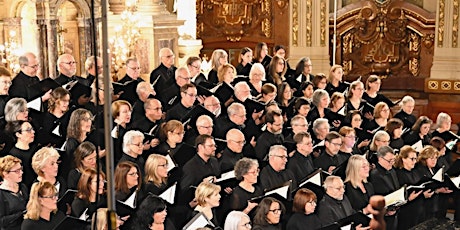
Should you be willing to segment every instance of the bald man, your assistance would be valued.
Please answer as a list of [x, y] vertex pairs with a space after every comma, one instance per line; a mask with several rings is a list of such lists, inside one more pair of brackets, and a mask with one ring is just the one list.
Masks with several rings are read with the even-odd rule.
[[57, 67], [60, 74], [59, 75], [55, 80], [55, 81], [61, 85], [63, 85], [69, 82], [73, 81], [77, 81], [84, 85], [89, 86], [90, 84], [88, 80], [84, 78], [77, 76], [75, 76], [77, 68], [77, 63], [72, 55], [68, 54], [63, 54], [58, 57], [57, 63]]
[[160, 65], [150, 73], [150, 82], [151, 84], [155, 82], [154, 88], [156, 92], [160, 92], [165, 89], [174, 84], [174, 79], [175, 79], [174, 75], [177, 68], [174, 66], [175, 56], [172, 50], [168, 48], [162, 48], [159, 52]]
[[231, 129], [227, 132], [226, 136], [227, 146], [222, 153], [222, 156], [219, 163], [222, 172], [232, 171], [237, 161], [241, 159], [243, 156], [243, 148], [245, 144], [246, 143], [244, 134], [239, 130], [237, 129]]

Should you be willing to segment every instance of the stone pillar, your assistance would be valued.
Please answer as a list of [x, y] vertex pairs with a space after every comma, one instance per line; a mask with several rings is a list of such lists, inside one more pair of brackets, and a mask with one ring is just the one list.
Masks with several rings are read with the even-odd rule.
[[[57, 30], [58, 20], [56, 19], [51, 19], [47, 21], [49, 21], [49, 25], [47, 28], [47, 40], [48, 44], [47, 48], [48, 54], [48, 60], [47, 58], [49, 68], [47, 72], [43, 72], [43, 76], [44, 78], [48, 77], [53, 78], [53, 79], [57, 77], [57, 69], [56, 65], [57, 59]], [[47, 77], [45, 73], [47, 73]]]
[[154, 54], [153, 58], [154, 62], [153, 67], [154, 68], [160, 64], [160, 61], [158, 55], [160, 49], [166, 47], [171, 49], [176, 55], [176, 62], [177, 64], [179, 51], [178, 45], [179, 35], [177, 30], [179, 26], [183, 25], [184, 21], [177, 19], [175, 15], [169, 15], [165, 16], [157, 15], [153, 15], [153, 54]]
[[48, 50], [47, 37], [47, 33], [48, 27], [47, 20], [43, 19], [37, 19], [38, 31], [38, 35], [39, 40], [38, 42], [39, 50], [38, 48], [37, 58], [39, 59], [40, 67], [39, 71], [37, 75], [41, 78], [43, 79], [43, 73], [47, 73], [49, 68], [49, 63], [45, 60], [48, 60], [48, 55], [47, 48]]
[[459, 6], [460, 0], [437, 0], [436, 21], [435, 47], [434, 51], [433, 64], [430, 76], [431, 79], [457, 79], [460, 75], [460, 55], [459, 34], [460, 18], [459, 20], [460, 11]]
[[[78, 33], [79, 39], [78, 39], [80, 43], [79, 46], [80, 47], [79, 54], [80, 60], [77, 60], [80, 70], [81, 74], [86, 72], [84, 68], [85, 68], [84, 64], [87, 58], [93, 55], [93, 30], [92, 23], [91, 19], [77, 18], [78, 24]], [[101, 19], [96, 19], [96, 23], [97, 25], [99, 20]], [[99, 32], [95, 31], [97, 37], [98, 33]], [[95, 41], [100, 42], [98, 38]], [[98, 44], [95, 45], [98, 46]]]
[[118, 15], [122, 13], [125, 8], [125, 0], [109, 0], [108, 3], [109, 3], [108, 5], [109, 9], [107, 9], [115, 15]]
[[199, 56], [200, 52], [202, 48], [202, 39], [196, 39], [196, 30], [197, 26], [196, 19], [196, 10], [190, 10], [192, 9], [196, 9], [196, 0], [178, 0], [176, 5], [177, 7], [177, 20], [184, 20], [184, 26], [179, 26], [178, 31], [180, 37], [178, 42], [179, 44], [178, 51], [179, 61], [178, 65], [186, 65], [186, 59], [190, 56]]
[[290, 12], [291, 22], [289, 33], [290, 31], [290, 49], [289, 59], [290, 65], [294, 68], [301, 58], [307, 56], [311, 59], [313, 66], [313, 73], [320, 73], [318, 72], [328, 73], [330, 68], [329, 51], [329, 0], [291, 0]]

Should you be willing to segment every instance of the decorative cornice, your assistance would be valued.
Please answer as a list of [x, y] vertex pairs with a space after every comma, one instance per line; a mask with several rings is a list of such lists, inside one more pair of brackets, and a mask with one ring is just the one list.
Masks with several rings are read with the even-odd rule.
[[433, 93], [452, 94], [460, 94], [460, 80], [446, 79], [431, 79], [429, 78], [425, 80], [425, 87], [424, 91], [428, 93]]

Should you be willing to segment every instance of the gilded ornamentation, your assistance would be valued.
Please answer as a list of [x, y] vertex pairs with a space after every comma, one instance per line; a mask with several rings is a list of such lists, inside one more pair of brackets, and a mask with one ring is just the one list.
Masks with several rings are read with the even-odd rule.
[[434, 80], [430, 80], [429, 82], [428, 80], [427, 86], [429, 90], [437, 90], [439, 88], [439, 84], [438, 82]]
[[[269, 17], [266, 17], [262, 22], [262, 31], [267, 38], [271, 37], [271, 21]], [[264, 0], [262, 3], [262, 12], [266, 15], [271, 15], [271, 0]]]
[[306, 24], [305, 28], [306, 38], [306, 45], [307, 47], [311, 47], [312, 45], [312, 8], [312, 2], [311, 0], [307, 0], [306, 3]]
[[452, 83], [449, 81], [441, 81], [441, 89], [444, 90], [450, 90], [452, 87]]
[[269, 0], [233, 0], [229, 1], [217, 0], [197, 0], [197, 37], [218, 36], [223, 36], [229, 41], [235, 42], [240, 41], [243, 36], [253, 36], [259, 26], [262, 26], [262, 33], [267, 37], [271, 37], [271, 4]]
[[420, 37], [419, 35], [415, 33], [411, 33], [410, 35], [409, 50], [409, 56], [411, 56], [411, 57], [409, 61], [409, 70], [414, 77], [418, 76], [419, 72], [420, 62], [419, 64], [420, 48], [421, 44], [420, 41]]
[[[289, 4], [289, 0], [276, 0], [276, 5], [283, 11], [287, 8]], [[280, 13], [283, 14], [283, 12]]]
[[296, 47], [298, 46], [298, 30], [299, 26], [298, 17], [298, 0], [293, 0], [292, 6], [292, 45]]
[[433, 34], [428, 34], [424, 36], [422, 40], [423, 44], [429, 51], [430, 52], [432, 52], [433, 49], [432, 48], [434, 43], [435, 35]]
[[453, 3], [453, 18], [452, 37], [452, 47], [457, 48], [458, 46], [458, 38], [459, 20], [459, 16], [460, 12], [459, 7], [459, 0], [454, 0]]
[[326, 0], [321, 0], [320, 5], [320, 46], [324, 47], [325, 45], [326, 47], [326, 21], [328, 20], [327, 17], [328, 15], [326, 11]]
[[439, 0], [439, 14], [438, 31], [438, 47], [443, 47], [444, 28], [445, 24], [445, 0]]

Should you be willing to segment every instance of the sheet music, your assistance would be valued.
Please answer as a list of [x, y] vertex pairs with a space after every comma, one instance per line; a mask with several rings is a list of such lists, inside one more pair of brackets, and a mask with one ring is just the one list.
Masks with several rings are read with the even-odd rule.
[[350, 225], [343, 226], [339, 229], [341, 230], [351, 230], [352, 224], [348, 224]]
[[183, 230], [196, 230], [197, 228], [201, 228], [207, 225], [215, 226], [206, 218], [206, 216], [201, 212], [196, 215], [184, 226]]
[[314, 146], [313, 145], [313, 149], [317, 148], [318, 147], [326, 145], [325, 144], [325, 140], [323, 140], [317, 144]]
[[168, 154], [165, 156], [167, 160], [168, 167], [167, 171], [169, 172], [170, 171], [174, 168], [178, 166], [176, 164], [173, 160], [169, 154]]
[[265, 193], [265, 196], [272, 194], [278, 194], [284, 198], [287, 199], [288, 195], [288, 191], [290, 184], [290, 183], [282, 187], [269, 191]]
[[118, 126], [116, 126], [112, 129], [111, 133], [111, 137], [114, 138], [118, 138]]
[[151, 84], [152, 88], [154, 88], [154, 87], [158, 81], [161, 77], [161, 75], [158, 75], [157, 79]]
[[78, 81], [79, 80], [73, 80], [75, 81], [71, 81], [63, 85], [62, 84], [62, 88], [67, 89], [65, 90], [69, 90], [73, 88], [74, 86]]
[[406, 203], [407, 201], [405, 197], [405, 192], [406, 188], [404, 185], [403, 187], [385, 196], [384, 196], [386, 207], [394, 205], [399, 206]]
[[444, 166], [438, 170], [433, 176], [432, 179], [437, 181], [440, 182], [444, 182]]
[[230, 179], [235, 178], [235, 173], [233, 169], [232, 171], [225, 173], [222, 174], [220, 178], [216, 180], [216, 183], [219, 182]]
[[456, 176], [458, 177], [450, 177], [450, 179], [455, 186], [460, 189], [460, 176]]
[[164, 199], [166, 201], [171, 204], [174, 204], [175, 194], [176, 193], [177, 181], [176, 183], [166, 190], [161, 194], [158, 196]]
[[420, 140], [411, 146], [416, 152], [420, 152], [423, 148], [422, 140]]
[[345, 116], [345, 110], [346, 106], [343, 106], [337, 113], [343, 116]]
[[318, 171], [316, 174], [304, 182], [299, 185], [298, 187], [302, 187], [304, 185], [309, 182], [319, 186], [323, 185], [322, 184], [321, 175], [321, 171]]
[[89, 215], [87, 215], [88, 208], [87, 207], [79, 218], [81, 220], [82, 220], [86, 221], [89, 217]]
[[134, 209], [136, 208], [136, 201], [135, 203], [137, 193], [136, 191], [131, 194], [131, 195], [128, 199], [124, 201], [120, 201], [120, 203], [122, 203]]
[[149, 132], [148, 134], [153, 136], [153, 133], [155, 129], [156, 129], [158, 125], [156, 125], [153, 127], [152, 128]]
[[60, 148], [56, 148], [56, 150], [61, 151], [65, 151], [65, 148], [67, 141], [66, 139], [65, 141], [61, 147]]
[[59, 125], [51, 132], [54, 134], [60, 137], [62, 136], [60, 133], [59, 128], [60, 130], [60, 125]]
[[37, 111], [41, 111], [41, 97], [39, 97], [27, 103], [27, 108], [29, 108], [33, 109]]

